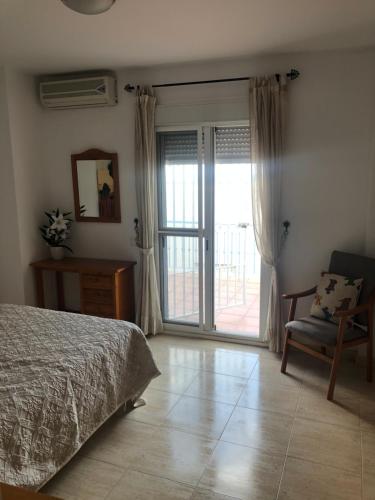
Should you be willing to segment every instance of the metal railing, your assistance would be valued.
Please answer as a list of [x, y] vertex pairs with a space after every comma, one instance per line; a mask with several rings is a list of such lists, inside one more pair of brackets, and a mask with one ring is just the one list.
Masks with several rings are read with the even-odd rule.
[[[231, 306], [244, 305], [254, 283], [259, 283], [260, 275], [260, 259], [254, 239], [253, 228], [250, 223], [241, 223], [237, 224], [216, 224], [215, 229], [214, 261], [215, 265], [215, 311]], [[194, 237], [180, 237], [168, 236], [167, 251], [168, 273], [168, 319], [198, 316], [199, 301], [198, 296], [199, 271], [198, 254], [198, 240]]]
[[239, 223], [237, 224], [219, 224], [215, 226], [215, 309], [219, 309], [234, 305], [240, 305], [245, 304], [250, 283], [259, 281], [260, 271], [260, 260], [254, 238], [253, 227], [248, 223]]

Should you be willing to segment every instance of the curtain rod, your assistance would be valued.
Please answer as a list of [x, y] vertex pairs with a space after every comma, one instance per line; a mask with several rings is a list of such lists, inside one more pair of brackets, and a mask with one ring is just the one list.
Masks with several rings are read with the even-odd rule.
[[[173, 87], [179, 86], [194, 85], [215, 83], [219, 83], [249, 80], [250, 77], [240, 77], [236, 78], [218, 79], [212, 80], [208, 80], [185, 82], [181, 82], [161, 84], [152, 85], [152, 88]], [[290, 80], [295, 80], [300, 75], [299, 71], [295, 69], [291, 69], [286, 75]], [[128, 83], [124, 88], [124, 90], [130, 93], [134, 91], [137, 87]], [[281, 74], [275, 74], [276, 78], [279, 80]]]

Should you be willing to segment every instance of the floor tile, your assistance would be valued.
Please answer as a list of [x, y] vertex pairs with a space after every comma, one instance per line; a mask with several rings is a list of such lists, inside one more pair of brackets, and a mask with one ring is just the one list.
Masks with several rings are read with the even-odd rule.
[[267, 347], [260, 347], [249, 345], [224, 341], [214, 341], [205, 339], [184, 337], [165, 334], [150, 338], [149, 343], [153, 352], [165, 352], [167, 348], [168, 350], [176, 349], [194, 352], [225, 351], [225, 352], [236, 353], [243, 355], [247, 355], [259, 357], [270, 357], [274, 359], [275, 355], [269, 351]]
[[205, 439], [198, 436], [172, 429], [160, 428], [150, 440], [144, 443], [142, 447], [138, 449], [138, 453], [133, 458], [130, 467], [139, 471], [160, 476], [171, 480], [196, 486], [217, 444], [217, 441]]
[[137, 460], [139, 454], [139, 450], [142, 450], [146, 443], [150, 442], [157, 431], [158, 427], [128, 419], [127, 416], [110, 422], [102, 429], [97, 432], [85, 445], [80, 452], [84, 455], [108, 463], [123, 467], [128, 467]]
[[[347, 385], [342, 380], [336, 383], [334, 392], [333, 401], [337, 403], [343, 403], [349, 399], [356, 400], [366, 398], [371, 400], [372, 396], [368, 390], [362, 386], [360, 388], [356, 389]], [[317, 397], [323, 399], [327, 399], [327, 395], [329, 384], [329, 374], [325, 379], [312, 381], [303, 381], [301, 389], [301, 393], [308, 396]]]
[[208, 355], [212, 353], [213, 348], [203, 348], [193, 344], [188, 346], [184, 345], [166, 345], [163, 342], [161, 346], [154, 341], [152, 349], [155, 358], [158, 364], [169, 365], [195, 369], [202, 369], [203, 366]]
[[340, 401], [328, 401], [325, 397], [303, 395], [299, 401], [297, 411], [297, 416], [303, 418], [311, 419], [317, 421], [358, 429], [360, 424], [359, 410], [360, 406], [359, 400], [348, 399], [344, 399]]
[[328, 389], [330, 372], [328, 365], [320, 363], [315, 366], [311, 366], [306, 369], [303, 375], [303, 379], [301, 389], [301, 394], [311, 396], [316, 396], [322, 398], [326, 398], [327, 393]]
[[374, 400], [368, 400], [362, 399], [360, 403], [361, 429], [367, 431], [375, 432], [375, 387], [374, 390]]
[[375, 496], [375, 476], [372, 474], [364, 473], [363, 478], [363, 500], [374, 500]]
[[[349, 399], [358, 399], [367, 398], [371, 399], [373, 396], [373, 389], [372, 385], [366, 382], [365, 374], [361, 372], [360, 368], [352, 362], [344, 360], [340, 365], [334, 392], [334, 400], [340, 402]], [[330, 376], [330, 365], [313, 359], [314, 363], [309, 365], [306, 369], [303, 378], [302, 390], [305, 394], [314, 395], [321, 397], [326, 397], [328, 389]]]
[[373, 500], [375, 497], [375, 433], [371, 432], [362, 432], [362, 442], [363, 464], [363, 500]]
[[237, 496], [237, 498], [231, 496], [223, 495], [221, 494], [207, 489], [197, 488], [194, 493], [191, 499], [192, 500], [239, 500]]
[[296, 410], [299, 397], [299, 391], [292, 388], [277, 385], [275, 386], [260, 382], [259, 380], [250, 380], [244, 390], [238, 403], [239, 406], [254, 409], [272, 411], [288, 415], [294, 415]]
[[300, 388], [302, 380], [302, 371], [292, 368], [293, 365], [288, 365], [287, 373], [284, 374], [280, 372], [281, 362], [265, 358], [259, 360], [250, 376], [251, 380], [258, 380], [268, 385], [279, 385], [296, 388]]
[[192, 396], [230, 404], [236, 404], [246, 384], [247, 379], [209, 372], [201, 372], [192, 382], [185, 394]]
[[208, 355], [202, 368], [207, 371], [225, 375], [228, 375], [236, 377], [249, 378], [258, 360], [258, 356], [239, 353], [232, 351], [227, 351], [223, 349], [217, 349]]
[[212, 454], [217, 442], [172, 429], [153, 427], [134, 421], [128, 421], [127, 425], [123, 426], [119, 432], [113, 432], [109, 435], [104, 435], [95, 439], [93, 443], [85, 448], [84, 452], [87, 456], [113, 464], [149, 474], [153, 474], [176, 481], [196, 485], [202, 473]]
[[349, 382], [339, 379], [336, 384], [335, 388], [334, 399], [347, 399], [351, 398], [356, 399], [367, 399], [371, 401], [374, 397], [375, 390], [374, 389], [374, 385], [368, 383], [362, 379], [358, 379], [349, 383]]
[[360, 475], [356, 475], [331, 467], [288, 457], [286, 463], [281, 484], [278, 500], [316, 500], [320, 499], [329, 500], [353, 500], [361, 498], [361, 479]]
[[128, 470], [116, 485], [105, 500], [190, 500], [194, 488], [162, 478], [132, 470]]
[[[329, 373], [327, 365], [292, 349], [286, 377], [280, 373], [281, 357], [259, 347], [162, 335], [151, 339], [150, 344], [163, 375], [154, 381], [144, 394], [147, 404], [125, 415], [120, 412], [110, 419], [89, 441], [78, 454], [46, 487], [46, 491], [68, 500], [88, 499], [175, 500], [181, 499], [200, 500], [276, 499], [287, 448], [288, 455], [278, 500], [310, 499], [323, 500], [357, 498], [361, 461], [363, 457], [363, 500], [375, 500], [375, 409], [374, 386], [366, 383], [362, 368], [353, 363], [342, 362], [336, 387], [334, 404], [326, 401]], [[331, 485], [336, 493], [332, 497]]]
[[213, 439], [219, 439], [229, 418], [232, 413], [234, 406], [227, 404], [187, 396], [183, 396], [173, 408], [167, 417], [164, 425], [170, 427], [190, 433], [196, 434]]
[[335, 397], [345, 398], [343, 397], [352, 398], [356, 398], [372, 400], [374, 399], [374, 383], [367, 382], [366, 377], [366, 372], [365, 368], [359, 364], [355, 364], [351, 362], [347, 362], [341, 364], [337, 379], [335, 390]]
[[126, 418], [156, 425], [161, 424], [169, 412], [179, 399], [180, 395], [175, 394], [168, 392], [150, 388], [147, 388], [141, 397], [145, 400], [146, 404], [143, 406], [136, 408], [127, 414]]
[[226, 351], [237, 352], [241, 354], [253, 355], [260, 356], [267, 356], [271, 354], [267, 347], [261, 347], [237, 343], [223, 342], [215, 342], [215, 349], [222, 349]]
[[189, 368], [182, 367], [169, 365], [163, 365], [159, 364], [158, 367], [162, 374], [151, 382], [150, 388], [162, 390], [178, 394], [183, 394], [197, 375], [199, 372], [196, 370]]
[[[287, 372], [300, 376], [302, 376], [309, 365], [310, 359], [302, 353], [296, 350], [291, 350], [288, 357]], [[278, 353], [273, 353], [272, 358], [264, 359], [264, 364], [272, 362], [278, 367], [280, 372], [282, 360], [282, 355]]]
[[221, 440], [246, 446], [250, 446], [272, 454], [276, 454], [285, 455], [290, 437], [292, 427], [293, 419], [288, 416], [271, 412], [266, 412], [245, 408], [237, 407], [234, 411], [222, 435]]
[[[169, 334], [160, 334], [149, 338], [149, 343], [152, 350], [157, 349], [177, 347], [181, 349], [191, 349], [197, 351], [201, 351], [207, 349], [215, 349], [223, 343], [210, 340], [199, 338], [194, 338], [177, 335]], [[224, 345], [232, 345], [230, 344], [224, 343]]]
[[367, 432], [362, 432], [362, 444], [363, 462], [363, 466], [364, 472], [370, 473], [375, 476], [375, 434]]
[[235, 445], [230, 443], [220, 442], [216, 448], [210, 463], [206, 469], [201, 479], [199, 486], [226, 495], [241, 499], [252, 500], [275, 500], [282, 471], [284, 461], [283, 457], [269, 455], [257, 449]]
[[355, 430], [350, 429], [335, 425], [317, 422], [311, 420], [296, 418], [288, 451], [288, 456], [297, 458], [339, 468], [355, 474], [360, 474], [361, 468], [361, 451], [360, 432]]
[[95, 460], [80, 456], [77, 456], [43, 488], [43, 492], [52, 495], [63, 498], [65, 500], [103, 500], [113, 487], [119, 480], [125, 471], [121, 468]]

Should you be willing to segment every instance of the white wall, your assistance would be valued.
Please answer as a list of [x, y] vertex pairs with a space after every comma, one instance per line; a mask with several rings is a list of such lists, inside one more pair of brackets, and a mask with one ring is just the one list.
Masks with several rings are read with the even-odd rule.
[[21, 259], [20, 270], [22, 274], [25, 302], [29, 304], [35, 304], [35, 291], [34, 280], [30, 262], [40, 259], [48, 254], [46, 247], [39, 234], [38, 227], [42, 222], [43, 212], [45, 208], [46, 187], [47, 187], [41, 156], [42, 145], [40, 131], [40, 108], [37, 101], [35, 83], [33, 78], [20, 73], [7, 70], [7, 88], [10, 132], [14, 174], [16, 190], [16, 198]]
[[19, 234], [18, 211], [16, 200], [16, 192], [15, 177], [14, 173], [10, 131], [8, 101], [6, 81], [6, 73], [4, 69], [0, 67], [0, 171], [1, 175], [0, 180], [0, 219], [1, 223], [0, 238], [0, 302], [15, 303], [24, 303], [25, 299], [21, 266], [21, 255]]
[[[72, 230], [72, 240], [68, 242], [74, 251], [74, 256], [128, 260], [136, 260], [138, 256], [134, 241], [133, 221], [137, 214], [135, 194], [133, 162], [134, 152], [134, 96], [121, 93], [119, 106], [88, 109], [58, 110], [42, 109], [41, 129], [43, 138], [42, 160], [48, 187], [45, 205], [46, 209], [58, 207], [65, 210], [74, 210], [71, 165], [71, 154], [79, 153], [91, 148], [96, 148], [109, 152], [117, 152], [118, 156], [121, 202], [122, 223], [98, 223], [92, 222], [74, 223]], [[67, 306], [73, 309], [77, 307], [79, 300], [79, 292], [76, 276], [66, 276]], [[74, 286], [69, 286], [69, 282], [74, 282]]]
[[60, 207], [66, 210], [74, 210], [70, 156], [74, 153], [79, 153], [94, 147], [105, 151], [118, 153], [120, 183], [122, 223], [75, 223], [73, 229], [73, 238], [71, 242], [75, 255], [89, 257], [123, 259], [136, 259], [137, 251], [131, 244], [130, 237], [133, 233], [133, 220], [136, 216], [136, 207], [133, 164], [133, 142], [134, 126], [133, 95], [122, 96], [121, 105], [113, 107], [73, 110], [42, 110], [43, 152], [43, 162], [48, 185], [46, 208]]
[[[73, 230], [72, 245], [77, 256], [105, 258], [138, 259], [134, 243], [133, 219], [137, 215], [134, 180], [134, 95], [121, 91], [126, 83], [147, 84], [178, 81], [236, 77], [288, 71], [293, 66], [302, 72], [300, 78], [289, 85], [289, 99], [287, 156], [284, 169], [282, 217], [291, 221], [290, 233], [281, 260], [283, 290], [292, 291], [311, 286], [316, 280], [320, 271], [327, 267], [331, 250], [338, 249], [370, 254], [375, 257], [375, 204], [374, 145], [375, 51], [344, 52], [297, 54], [201, 64], [163, 67], [129, 71], [119, 70], [119, 105], [113, 108], [104, 108], [73, 110], [31, 110], [41, 136], [40, 151], [46, 186], [38, 202], [30, 200], [30, 204], [39, 210], [58, 206], [65, 209], [73, 209], [73, 197], [70, 155], [94, 147], [118, 153], [119, 159], [122, 224], [75, 223]], [[247, 83], [237, 83], [161, 89], [157, 92], [158, 101], [157, 124], [164, 125], [207, 121], [247, 119]], [[29, 142], [21, 155], [26, 158], [25, 149], [34, 148]]]
[[[294, 83], [290, 97], [289, 137], [284, 179], [283, 198], [283, 216], [291, 221], [291, 229], [282, 260], [285, 289], [294, 291], [315, 283], [320, 270], [327, 268], [330, 251], [336, 249], [362, 254], [369, 250], [368, 242], [373, 236], [367, 228], [369, 189], [369, 182], [375, 166], [371, 154], [374, 136], [375, 78], [374, 52], [340, 53], [331, 56], [313, 55], [298, 64], [302, 71], [301, 80]], [[375, 258], [375, 253], [369, 253]]]
[[[373, 119], [375, 90], [374, 51], [299, 54], [208, 64], [173, 66], [134, 71], [119, 71], [120, 102], [116, 108], [62, 111], [43, 110], [44, 164], [49, 180], [49, 206], [62, 205], [66, 208], [73, 208], [73, 198], [70, 167], [70, 154], [94, 147], [119, 152], [122, 212], [122, 224], [76, 223], [73, 245], [78, 256], [137, 258], [137, 252], [133, 245], [133, 219], [136, 215], [133, 161], [134, 96], [121, 91], [125, 83], [162, 83], [183, 80], [194, 80], [242, 76], [285, 71], [293, 67], [300, 69], [301, 77], [289, 85], [289, 125], [287, 155], [283, 183], [283, 218], [291, 221], [290, 234], [282, 256], [283, 290], [294, 290], [309, 286], [316, 281], [319, 272], [327, 267], [330, 253], [334, 248], [362, 253], [369, 248], [368, 240], [374, 239], [368, 218], [370, 175], [374, 167], [371, 152], [374, 135]], [[201, 120], [205, 121], [245, 119], [247, 115], [247, 83], [235, 83], [161, 89], [157, 93], [159, 104], [157, 118], [157, 124], [187, 123]]]

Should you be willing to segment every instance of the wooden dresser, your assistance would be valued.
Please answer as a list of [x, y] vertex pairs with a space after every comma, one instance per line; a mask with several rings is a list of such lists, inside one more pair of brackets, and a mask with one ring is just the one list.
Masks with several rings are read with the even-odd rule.
[[48, 259], [30, 263], [34, 269], [37, 295], [37, 307], [45, 307], [43, 279], [43, 271], [55, 271], [56, 281], [58, 306], [58, 310], [66, 310], [65, 303], [63, 280], [63, 273], [78, 273], [80, 277], [80, 313], [90, 315], [111, 318], [134, 322], [135, 318], [134, 287], [134, 270], [135, 262], [77, 258], [65, 258], [61, 260]]

